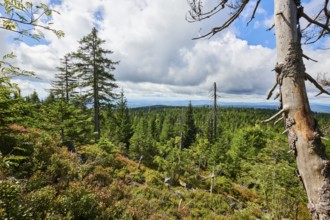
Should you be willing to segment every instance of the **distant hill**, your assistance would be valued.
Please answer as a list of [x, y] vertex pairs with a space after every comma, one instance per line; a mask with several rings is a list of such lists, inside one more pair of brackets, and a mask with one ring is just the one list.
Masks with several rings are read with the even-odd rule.
[[[189, 100], [165, 100], [167, 101], [161, 100], [128, 100], [128, 107], [131, 108], [154, 108], [177, 107], [188, 106]], [[218, 106], [223, 107], [246, 108], [269, 109], [277, 109], [278, 105], [278, 103], [274, 102], [220, 102], [219, 101]], [[326, 104], [314, 103], [312, 101], [311, 106], [312, 110], [315, 112], [330, 113], [330, 104]], [[211, 105], [211, 101], [207, 100], [191, 100], [193, 106], [207, 106]]]

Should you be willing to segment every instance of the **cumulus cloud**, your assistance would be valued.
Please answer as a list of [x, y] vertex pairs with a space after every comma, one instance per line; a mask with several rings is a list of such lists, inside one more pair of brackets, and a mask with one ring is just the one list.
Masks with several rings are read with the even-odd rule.
[[[208, 40], [202, 40], [192, 41], [191, 38], [198, 36], [201, 26], [203, 34], [228, 16], [229, 11], [225, 11], [214, 20], [206, 23], [189, 23], [184, 19], [189, 7], [186, 1], [168, 0], [126, 0], [122, 2], [98, 0], [91, 1], [79, 0], [64, 0], [51, 6], [62, 15], [53, 14], [54, 28], [62, 30], [66, 33], [64, 39], [59, 39], [50, 32], [45, 32], [46, 44], [38, 45], [28, 44], [23, 42], [17, 45], [10, 45], [17, 55], [17, 64], [28, 70], [34, 70], [42, 80], [38, 82], [34, 79], [16, 79], [22, 90], [32, 92], [36, 90], [42, 97], [46, 95], [55, 74], [59, 61], [66, 53], [74, 51], [78, 48], [78, 40], [89, 33], [94, 26], [98, 27], [100, 37], [106, 41], [105, 47], [114, 51], [110, 58], [120, 63], [114, 73], [119, 85], [124, 88], [126, 96], [134, 98], [153, 97], [185, 98], [190, 99], [207, 97], [210, 87], [216, 82], [223, 97], [232, 98], [234, 94], [240, 97], [264, 97], [274, 81], [274, 72], [271, 72], [275, 64], [275, 51], [266, 47], [249, 45], [247, 41], [237, 38], [234, 27]], [[308, 68], [316, 72], [329, 68], [327, 64], [316, 66], [316, 64], [308, 64]], [[268, 19], [267, 23], [270, 23], [269, 15], [263, 9], [259, 11], [262, 18], [259, 22]], [[330, 51], [325, 51], [321, 54], [315, 52], [320, 58], [329, 63], [325, 57]]]

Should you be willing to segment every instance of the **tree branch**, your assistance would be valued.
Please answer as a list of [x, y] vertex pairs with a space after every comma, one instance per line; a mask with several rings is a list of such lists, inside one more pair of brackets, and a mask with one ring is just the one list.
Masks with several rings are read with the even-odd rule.
[[282, 109], [274, 115], [268, 119], [263, 121], [265, 123], [267, 123], [273, 120], [279, 116], [286, 111], [283, 109]]
[[315, 61], [313, 62], [318, 62], [318, 61], [311, 58], [304, 54], [301, 55], [308, 60]]
[[269, 92], [267, 98], [268, 101], [271, 96], [272, 96], [273, 92], [276, 88], [278, 84], [278, 82], [276, 82]]
[[189, 15], [191, 18], [190, 20], [186, 15], [186, 19], [188, 22], [192, 22], [201, 21], [209, 18], [216, 14], [220, 11], [225, 8], [225, 4], [226, 4], [228, 0], [224, 0], [220, 1], [218, 5], [217, 5], [211, 10], [205, 13], [202, 13], [202, 4], [200, 0], [197, 3], [196, 0], [192, 0], [194, 1], [191, 3], [187, 2], [190, 6], [191, 10], [189, 11]]
[[261, 1], [262, 0], [258, 0], [254, 8], [254, 10], [250, 19], [247, 23], [247, 27], [251, 21], [255, 18], [255, 14]]
[[269, 28], [265, 30], [268, 31], [272, 30], [275, 26], [275, 24], [274, 24]]
[[274, 126], [275, 125], [279, 122], [284, 119], [283, 115], [282, 117], [278, 119], [278, 120], [274, 122]]
[[329, 22], [330, 17], [326, 16], [326, 22], [324, 24], [320, 22], [319, 22], [315, 19], [310, 18], [309, 16], [302, 11], [301, 14], [301, 16], [307, 20], [310, 24], [313, 24], [322, 29], [321, 33], [319, 33], [317, 38], [314, 40], [310, 42], [307, 43], [310, 44], [317, 42], [322, 36], [323, 36], [330, 33]]
[[320, 90], [320, 93], [315, 96], [318, 96], [324, 93], [328, 95], [330, 95], [330, 93], [323, 88], [314, 78], [307, 73], [305, 73], [306, 80], [310, 81], [313, 85], [314, 83], [314, 86]]
[[241, 5], [240, 5], [238, 10], [222, 25], [218, 27], [213, 28], [211, 31], [206, 34], [202, 35], [203, 36], [193, 38], [193, 40], [204, 38], [209, 36], [211, 38], [213, 36], [217, 33], [225, 29], [233, 23], [238, 17], [244, 9], [248, 2], [248, 0], [243, 0]]

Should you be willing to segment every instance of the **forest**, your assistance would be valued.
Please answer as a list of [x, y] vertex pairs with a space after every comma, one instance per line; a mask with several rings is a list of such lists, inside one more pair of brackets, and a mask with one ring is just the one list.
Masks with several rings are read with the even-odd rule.
[[[300, 219], [326, 220], [330, 218], [330, 163], [328, 159], [330, 139], [326, 138], [329, 134], [330, 114], [311, 112], [305, 81], [309, 82], [320, 92], [316, 95], [330, 94], [325, 88], [330, 84], [326, 76], [314, 79], [306, 70], [303, 59], [316, 61], [304, 54], [301, 43], [304, 38], [306, 44], [315, 43], [330, 33], [329, 1], [325, 1], [315, 18], [305, 13], [302, 1], [283, 0], [274, 2], [274, 21], [276, 44], [275, 83], [268, 92], [267, 99], [273, 98], [279, 100], [278, 110], [268, 109], [223, 107], [217, 99], [215, 82], [213, 105], [193, 106], [192, 100], [185, 106], [167, 106], [163, 105], [129, 108], [124, 87], [119, 86], [114, 73], [123, 60], [115, 60], [106, 40], [100, 37], [100, 24], [95, 22], [89, 33], [79, 39], [77, 48], [57, 58], [56, 74], [52, 77], [51, 88], [47, 90], [47, 96], [41, 97], [36, 90], [27, 96], [22, 93], [23, 84], [17, 83], [22, 79], [38, 80], [38, 72], [26, 70], [15, 61], [17, 55], [13, 52], [5, 53], [0, 61], [0, 219], [243, 219]], [[32, 39], [44, 46], [48, 44], [48, 32], [62, 39], [66, 34], [53, 26], [52, 18], [60, 14], [52, 2], [48, 4], [19, 0], [0, 0], [0, 33], [10, 32], [15, 37], [5, 43], [18, 45], [20, 41], [30, 44]], [[225, 8], [229, 8], [231, 12], [224, 22], [193, 39], [211, 37], [227, 28], [241, 16], [246, 6], [250, 4], [248, 0], [234, 1], [220, 0], [209, 12], [203, 0], [188, 0], [189, 9], [186, 19], [189, 23], [211, 18]], [[249, 23], [255, 18], [261, 0], [251, 2]], [[102, 10], [94, 14], [98, 21], [102, 21]], [[306, 20], [305, 28], [301, 28], [300, 19]], [[316, 32], [307, 32], [311, 28]]]
[[[194, 107], [190, 104], [185, 107], [172, 107], [160, 106], [132, 109], [127, 109], [127, 102], [123, 94], [113, 107], [103, 107], [100, 112], [101, 138], [96, 143], [92, 117], [93, 109], [65, 102], [63, 98], [55, 98], [51, 95], [41, 102], [36, 93], [26, 97], [15, 96], [7, 100], [8, 108], [1, 108], [1, 133], [0, 137], [1, 151], [0, 213], [1, 219], [240, 219], [310, 219], [303, 187], [296, 173], [296, 167], [293, 154], [288, 147], [286, 135], [282, 134], [284, 127], [283, 123], [263, 123], [275, 110], [240, 108], [218, 108], [216, 115], [217, 122], [214, 134], [214, 111], [210, 106]], [[326, 134], [330, 121], [330, 114], [315, 114], [322, 129]]]

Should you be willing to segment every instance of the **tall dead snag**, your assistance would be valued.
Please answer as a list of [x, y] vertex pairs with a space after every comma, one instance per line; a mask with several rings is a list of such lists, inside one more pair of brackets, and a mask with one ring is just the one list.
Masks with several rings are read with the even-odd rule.
[[[274, 0], [275, 8], [275, 24], [276, 40], [277, 62], [275, 69], [277, 77], [275, 85], [271, 89], [267, 98], [270, 98], [275, 88], [279, 86], [280, 111], [272, 117], [265, 121], [271, 121], [282, 115], [285, 120], [286, 130], [288, 137], [289, 147], [295, 156], [298, 169], [298, 175], [302, 182], [307, 193], [309, 210], [314, 220], [323, 220], [330, 219], [330, 163], [325, 154], [325, 148], [321, 141], [321, 135], [310, 108], [305, 85], [305, 80], [311, 81], [322, 93], [329, 94], [306, 72], [302, 57], [308, 57], [303, 54], [301, 46], [301, 36], [305, 38], [307, 43], [312, 43], [330, 33], [329, 25], [330, 17], [330, 13], [328, 8], [329, 0], [324, 0], [324, 6], [315, 18], [311, 18], [305, 14], [303, 8], [298, 0]], [[214, 10], [218, 11], [227, 6], [233, 9], [231, 18], [218, 27], [213, 28], [210, 32], [201, 36], [201, 38], [213, 35], [229, 26], [239, 15], [250, 1], [243, 0], [239, 3], [228, 3], [228, 0], [221, 0]], [[198, 21], [210, 17], [210, 13], [202, 12], [201, 0], [191, 0], [190, 5], [192, 9], [190, 12], [190, 19]], [[307, 20], [308, 24], [303, 30], [313, 28], [314, 34], [307, 36], [300, 29], [299, 18], [303, 18]], [[250, 22], [254, 17], [257, 9], [261, 0], [258, 0], [252, 13]]]
[[275, 21], [277, 60], [276, 68], [275, 69], [278, 77], [277, 81], [280, 88], [282, 107], [284, 111], [286, 123], [286, 127], [288, 130], [288, 139], [290, 147], [296, 157], [297, 166], [308, 197], [309, 202], [308, 206], [314, 219], [330, 219], [330, 199], [329, 162], [326, 158], [325, 149], [320, 139], [321, 136], [316, 123], [313, 117], [309, 104], [304, 81], [308, 79], [302, 57], [303, 53], [301, 48], [297, 16], [299, 7], [293, 0], [286, 0], [284, 1], [275, 1]]
[[213, 136], [214, 140], [216, 140], [217, 132], [217, 91], [216, 82], [214, 82], [214, 89], [213, 100], [214, 98], [213, 107]]

